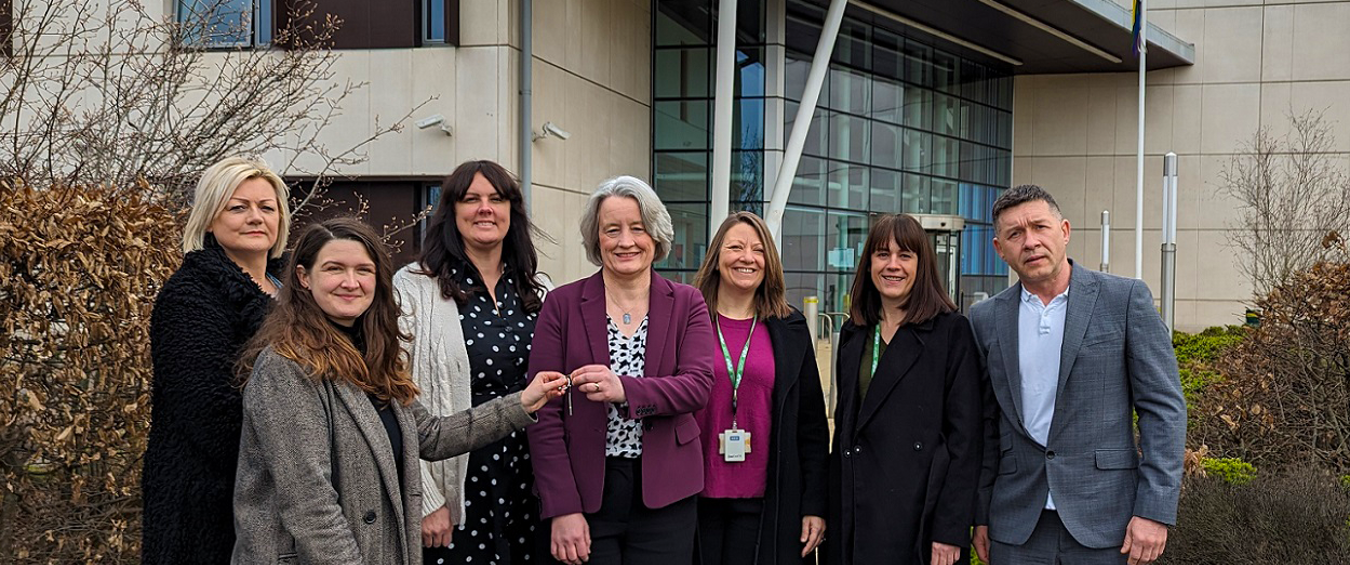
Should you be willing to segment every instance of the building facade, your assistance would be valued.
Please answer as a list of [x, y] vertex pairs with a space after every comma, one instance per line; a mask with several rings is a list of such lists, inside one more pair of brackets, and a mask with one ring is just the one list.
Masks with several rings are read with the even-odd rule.
[[[1010, 284], [1009, 272], [992, 250], [989, 206], [1004, 187], [1037, 183], [1054, 193], [1074, 228], [1069, 256], [1094, 269], [1101, 263], [1099, 213], [1109, 209], [1112, 219], [1111, 272], [1133, 277], [1137, 63], [1130, 54], [1130, 11], [1124, 0], [912, 0], [849, 2], [784, 216], [782, 246], [792, 300], [818, 295], [822, 311], [844, 311], [852, 273], [873, 212], [925, 214], [951, 290], [963, 307]], [[672, 255], [658, 267], [672, 277], [688, 281], [706, 250], [710, 217], [717, 0], [549, 0], [532, 2], [531, 129], [538, 134], [546, 121], [572, 134], [565, 140], [549, 135], [529, 143], [532, 217], [543, 233], [543, 267], [559, 282], [591, 273], [575, 227], [586, 197], [600, 180], [622, 173], [649, 179], [669, 206], [678, 228]], [[1251, 291], [1227, 242], [1238, 207], [1222, 194], [1221, 170], [1260, 127], [1283, 133], [1289, 113], [1325, 109], [1337, 135], [1338, 160], [1350, 153], [1350, 37], [1337, 29], [1350, 18], [1350, 1], [1154, 0], [1150, 3], [1143, 278], [1159, 294], [1162, 154], [1173, 150], [1180, 156], [1176, 320], [1182, 331], [1239, 322]], [[419, 114], [443, 114], [454, 133], [410, 128], [371, 145], [367, 162], [350, 170], [334, 192], [359, 191], [372, 201], [372, 219], [410, 212], [434, 198], [437, 180], [463, 160], [488, 157], [520, 173], [520, 0], [411, 0], [395, 11], [354, 0], [317, 0], [318, 8], [343, 14], [359, 38], [341, 43], [340, 75], [369, 83], [332, 128], [332, 146], [354, 143], [374, 130], [373, 116], [396, 116], [434, 96]], [[730, 208], [763, 211], [781, 164], [823, 23], [827, 0], [739, 0]], [[263, 0], [227, 0], [245, 6], [263, 23]], [[165, 0], [166, 14], [180, 14], [185, 0]]]

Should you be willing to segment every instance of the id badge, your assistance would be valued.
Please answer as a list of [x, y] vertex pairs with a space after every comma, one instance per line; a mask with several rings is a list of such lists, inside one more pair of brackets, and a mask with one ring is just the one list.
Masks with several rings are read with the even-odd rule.
[[733, 428], [719, 434], [719, 451], [727, 462], [743, 462], [749, 449], [750, 433], [743, 430]]

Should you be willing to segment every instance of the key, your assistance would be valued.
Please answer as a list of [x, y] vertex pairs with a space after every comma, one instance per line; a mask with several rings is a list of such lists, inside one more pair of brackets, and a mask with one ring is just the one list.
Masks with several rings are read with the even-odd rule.
[[571, 416], [572, 414], [572, 396], [571, 392], [572, 384], [572, 379], [570, 375], [566, 376], [567, 383], [565, 387], [565, 391], [567, 408], [568, 415]]

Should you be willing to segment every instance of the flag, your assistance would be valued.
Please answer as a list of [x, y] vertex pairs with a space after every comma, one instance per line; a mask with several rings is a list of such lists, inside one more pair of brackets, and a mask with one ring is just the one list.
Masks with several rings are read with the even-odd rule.
[[1144, 26], [1142, 0], [1133, 0], [1132, 17], [1132, 53], [1137, 59], [1145, 48], [1144, 43], [1143, 24]]

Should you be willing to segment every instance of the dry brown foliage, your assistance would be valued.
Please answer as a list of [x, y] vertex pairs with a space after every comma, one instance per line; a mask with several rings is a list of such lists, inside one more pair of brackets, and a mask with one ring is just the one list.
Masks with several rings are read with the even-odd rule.
[[[1230, 350], [1217, 365], [1223, 377], [1203, 390], [1195, 404], [1200, 415], [1189, 436], [1191, 445], [1206, 445], [1218, 457], [1239, 457], [1265, 470], [1312, 464], [1340, 475], [1350, 473], [1350, 262], [1318, 263], [1310, 269], [1297, 273], [1256, 302], [1262, 313], [1261, 325]], [[1329, 239], [1329, 247], [1343, 246], [1336, 237]]]
[[158, 201], [145, 186], [129, 190], [81, 187], [38, 188], [0, 186], [0, 351], [0, 481], [0, 560], [11, 563], [135, 563], [139, 557], [140, 463], [148, 430], [151, 369], [148, 330], [154, 296], [180, 262], [178, 214]]

